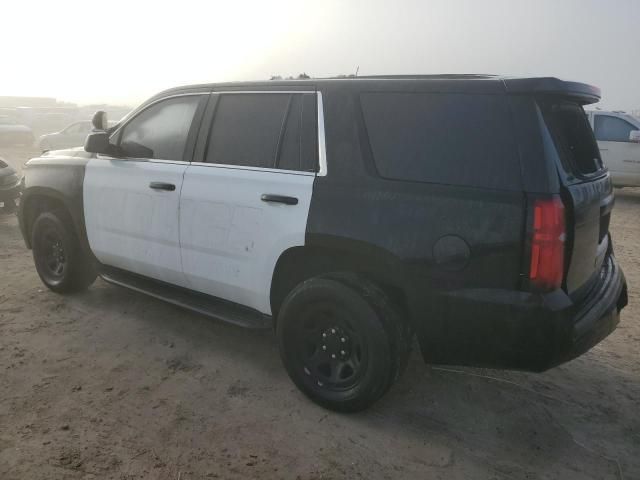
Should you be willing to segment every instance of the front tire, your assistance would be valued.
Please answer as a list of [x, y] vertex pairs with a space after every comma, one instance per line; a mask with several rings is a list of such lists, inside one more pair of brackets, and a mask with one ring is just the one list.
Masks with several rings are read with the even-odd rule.
[[381, 397], [392, 385], [406, 365], [410, 346], [409, 332], [397, 309], [382, 290], [365, 278], [355, 274], [340, 273], [317, 277], [306, 281], [297, 286], [284, 301], [278, 317], [277, 332], [282, 360], [291, 379], [303, 393], [315, 402], [329, 409], [342, 412], [353, 412], [366, 409]]
[[34, 260], [38, 274], [45, 285], [50, 289], [58, 293], [71, 293], [85, 290], [93, 283], [97, 275], [95, 266], [89, 257], [82, 249], [77, 238], [69, 226], [63, 221], [66, 217], [63, 212], [46, 212], [39, 215], [32, 226], [32, 246]]

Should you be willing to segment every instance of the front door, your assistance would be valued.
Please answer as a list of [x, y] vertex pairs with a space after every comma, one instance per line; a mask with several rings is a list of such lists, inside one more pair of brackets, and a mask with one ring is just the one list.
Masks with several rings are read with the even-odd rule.
[[194, 120], [199, 104], [206, 100], [207, 94], [171, 97], [154, 103], [143, 109], [112, 135], [112, 140], [119, 157], [99, 157], [89, 161], [86, 168], [83, 192], [86, 228], [90, 246], [100, 263], [183, 287], [186, 281], [182, 272], [179, 243], [179, 203], [184, 174], [188, 164], [185, 160], [190, 131], [196, 127]]
[[205, 118], [214, 118], [205, 122], [194, 160], [200, 160], [186, 169], [180, 204], [180, 235], [183, 269], [190, 288], [270, 314], [270, 285], [277, 260], [286, 249], [304, 245], [306, 226], [317, 162], [316, 95], [310, 92], [268, 92], [254, 93], [230, 92], [213, 95]]

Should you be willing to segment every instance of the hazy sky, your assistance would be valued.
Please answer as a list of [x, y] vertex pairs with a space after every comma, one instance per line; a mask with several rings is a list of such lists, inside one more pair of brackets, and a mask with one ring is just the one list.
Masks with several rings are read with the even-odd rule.
[[354, 72], [359, 65], [361, 74], [442, 73], [493, 73], [519, 75], [549, 75], [596, 84], [603, 89], [602, 108], [640, 109], [640, 0], [438, 0], [354, 1], [320, 0], [313, 1], [247, 0], [235, 1], [112, 0], [99, 2], [89, 0], [21, 1], [0, 0], [2, 55], [0, 66], [0, 95], [51, 96], [80, 103], [111, 102], [135, 104], [162, 89], [183, 84], [229, 80], [265, 79], [274, 74], [286, 75], [306, 72], [314, 77]]

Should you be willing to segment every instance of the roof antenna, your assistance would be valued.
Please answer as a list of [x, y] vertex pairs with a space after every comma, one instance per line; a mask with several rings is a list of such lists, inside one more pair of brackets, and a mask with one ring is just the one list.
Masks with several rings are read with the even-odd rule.
[[355, 76], [356, 77], [358, 76], [359, 68], [359, 64], [356, 69]]

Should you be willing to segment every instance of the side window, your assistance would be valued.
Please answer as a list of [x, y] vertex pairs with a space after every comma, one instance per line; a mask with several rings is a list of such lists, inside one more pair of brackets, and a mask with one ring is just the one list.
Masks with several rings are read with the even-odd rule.
[[165, 100], [155, 104], [143, 111], [124, 126], [119, 138], [120, 155], [124, 157], [172, 160], [182, 160], [191, 124], [201, 97], [197, 96], [182, 96]]
[[220, 164], [305, 171], [315, 171], [316, 159], [315, 151], [309, 144], [315, 145], [316, 125], [308, 120], [316, 113], [310, 106], [315, 98], [315, 94], [254, 93], [220, 94], [211, 128], [205, 162]]
[[578, 175], [588, 175], [598, 172], [603, 166], [597, 145], [590, 125], [581, 105], [573, 101], [555, 98], [539, 99], [539, 104], [547, 128], [553, 139], [560, 159], [566, 171]]
[[595, 121], [594, 130], [597, 141], [629, 142], [630, 131], [637, 130], [637, 128], [628, 122], [620, 118], [606, 115], [595, 115]]
[[514, 142], [506, 97], [497, 95], [443, 94], [436, 93], [363, 93], [360, 97], [363, 114], [374, 161], [380, 176], [395, 180], [514, 190], [518, 190], [521, 184], [519, 156]]

